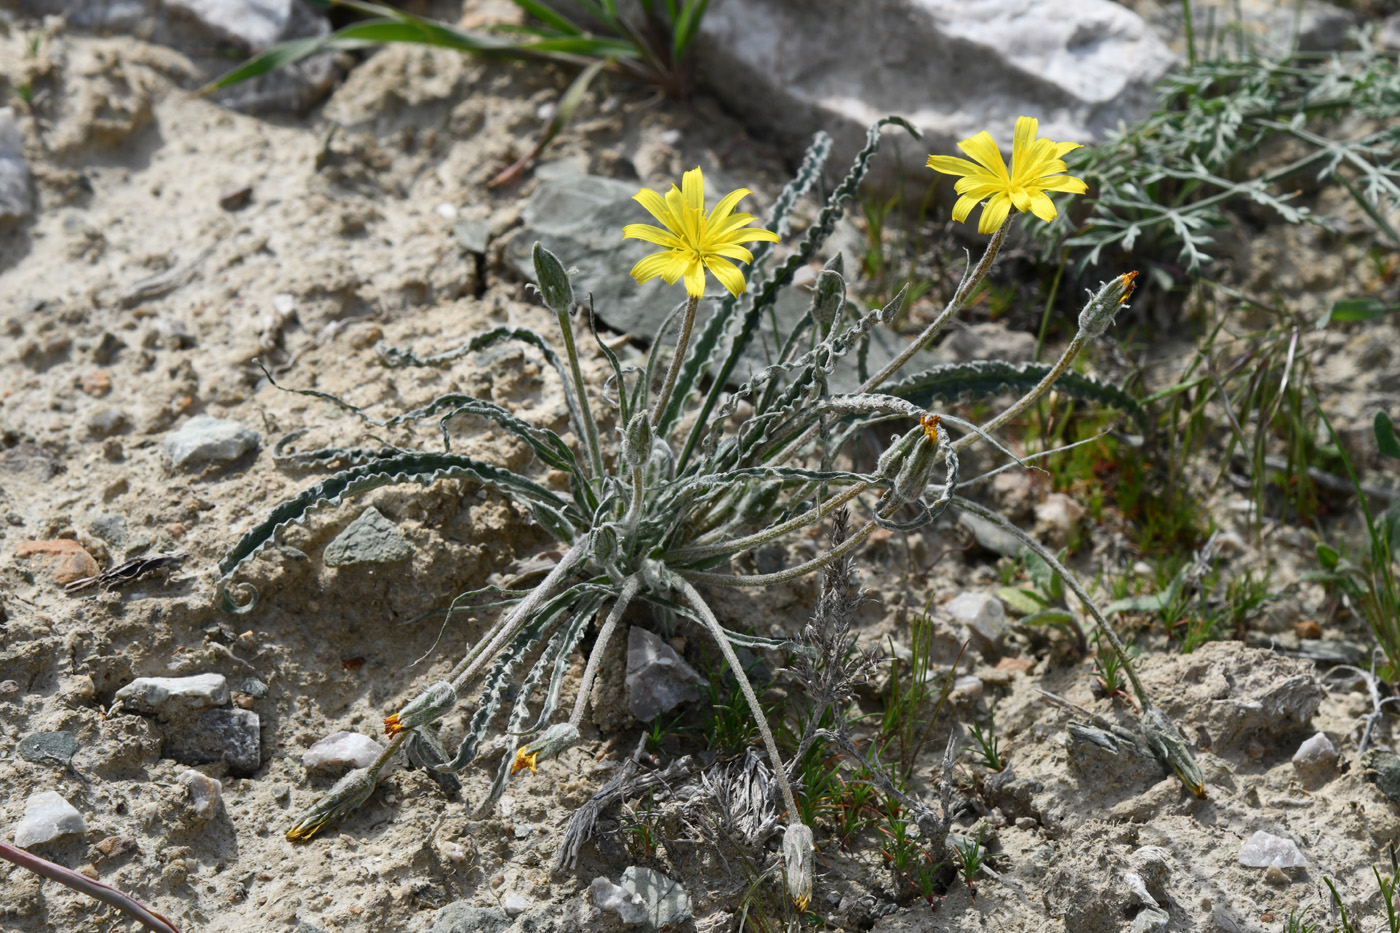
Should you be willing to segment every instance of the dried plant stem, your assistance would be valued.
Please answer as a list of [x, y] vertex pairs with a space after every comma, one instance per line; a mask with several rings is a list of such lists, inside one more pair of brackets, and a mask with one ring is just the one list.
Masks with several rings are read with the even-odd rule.
[[878, 525], [872, 520], [850, 535], [846, 540], [819, 556], [796, 566], [775, 573], [741, 576], [693, 571], [684, 572], [687, 579], [711, 585], [734, 587], [766, 586], [793, 581], [824, 567], [846, 556], [863, 542]]
[[692, 332], [700, 296], [689, 295], [682, 321], [679, 335], [662, 387], [655, 400], [650, 419], [652, 427], [659, 427], [660, 420], [665, 412], [684, 361], [685, 354]]
[[674, 584], [705, 624], [733, 672], [753, 716], [770, 759], [786, 808], [789, 823], [794, 823], [799, 819], [797, 806], [782, 760], [758, 699], [748, 678], [723, 629], [710, 608], [691, 583], [682, 578], [676, 578]]
[[89, 896], [122, 912], [156, 933], [180, 933], [179, 929], [170, 921], [113, 887], [4, 842], [0, 842], [0, 858]]

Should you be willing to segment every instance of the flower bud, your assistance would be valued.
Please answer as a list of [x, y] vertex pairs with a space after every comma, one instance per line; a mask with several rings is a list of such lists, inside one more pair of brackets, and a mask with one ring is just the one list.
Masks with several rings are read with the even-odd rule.
[[805, 911], [810, 903], [814, 877], [814, 839], [812, 830], [804, 824], [798, 823], [787, 826], [782, 843], [784, 857], [786, 881], [790, 897], [799, 910]]
[[647, 413], [641, 410], [631, 418], [624, 431], [621, 447], [621, 456], [624, 462], [633, 467], [643, 464], [651, 450], [652, 435]]
[[376, 785], [376, 774], [369, 768], [359, 768], [348, 773], [335, 784], [328, 793], [321, 798], [296, 821], [286, 834], [286, 838], [291, 841], [301, 841], [310, 839], [328, 823], [345, 815], [357, 808], [370, 796]]
[[819, 325], [822, 332], [828, 331], [845, 306], [846, 296], [846, 287], [841, 271], [840, 253], [819, 274], [813, 292], [810, 314]]
[[567, 273], [557, 257], [545, 248], [538, 241], [534, 243], [532, 251], [538, 285], [545, 303], [550, 309], [558, 313], [564, 313], [572, 311], [574, 300], [573, 290]]
[[455, 690], [450, 683], [440, 682], [431, 686], [422, 694], [399, 711], [384, 720], [385, 734], [390, 736], [435, 721], [453, 708], [457, 700]]
[[1117, 277], [1104, 284], [1096, 294], [1092, 295], [1079, 317], [1079, 333], [1087, 339], [1094, 339], [1102, 335], [1112, 323], [1116, 313], [1134, 292], [1136, 279], [1139, 273], [1133, 271]]
[[580, 737], [578, 729], [570, 723], [563, 723], [550, 726], [536, 740], [517, 750], [511, 770], [511, 775], [527, 767], [534, 774], [540, 759], [548, 760], [556, 757], [577, 743]]

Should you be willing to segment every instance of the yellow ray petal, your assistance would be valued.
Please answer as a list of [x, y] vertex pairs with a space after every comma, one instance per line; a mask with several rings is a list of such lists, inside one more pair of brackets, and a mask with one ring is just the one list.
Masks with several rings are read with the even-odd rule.
[[1021, 155], [1029, 149], [1035, 141], [1038, 128], [1038, 119], [1026, 116], [1020, 116], [1016, 121], [1013, 140], [1013, 166]]
[[776, 233], [762, 228], [753, 228], [745, 227], [724, 236], [723, 241], [729, 243], [758, 241], [779, 242], [780, 238]]
[[710, 212], [706, 221], [708, 227], [713, 227], [728, 218], [740, 200], [752, 193], [748, 188], [740, 188], [725, 196]]
[[656, 244], [671, 249], [681, 248], [683, 244], [675, 235], [668, 231], [648, 224], [630, 224], [623, 227], [624, 238], [634, 238]]
[[995, 232], [1005, 221], [1012, 206], [1010, 198], [1003, 194], [998, 194], [988, 201], [981, 214], [978, 229], [979, 233], [988, 234]]
[[732, 243], [727, 243], [718, 245], [707, 251], [707, 259], [710, 255], [726, 257], [748, 263], [752, 262], [752, 253], [743, 246]]
[[983, 166], [965, 159], [951, 156], [941, 156], [929, 155], [927, 163], [927, 167], [939, 172], [952, 175], [967, 176], [981, 176], [987, 174], [987, 170]]
[[1083, 180], [1067, 175], [1056, 175], [1040, 179], [1039, 186], [1046, 190], [1079, 194], [1084, 194], [1087, 190], [1087, 185]]
[[1041, 191], [1036, 191], [1031, 194], [1029, 208], [1030, 212], [1047, 223], [1057, 218], [1057, 211], [1051, 199]]
[[698, 257], [692, 257], [687, 261], [684, 273], [685, 288], [688, 294], [695, 297], [702, 297], [704, 293], [704, 266]]
[[739, 270], [725, 259], [707, 256], [705, 260], [705, 265], [716, 278], [732, 295], [736, 297], [744, 292], [746, 285], [743, 275]]
[[655, 191], [643, 188], [637, 194], [633, 196], [633, 200], [637, 201], [663, 225], [674, 230], [676, 225], [676, 219], [669, 209], [665, 200], [662, 196]]
[[985, 131], [959, 143], [959, 147], [962, 151], [984, 167], [984, 171], [988, 172], [998, 178], [1004, 180], [1008, 178], [1007, 169], [999, 151], [991, 135]]
[[704, 212], [704, 183], [702, 170], [698, 167], [684, 173], [682, 183], [682, 191], [686, 204], [694, 210]]
[[676, 278], [666, 276], [673, 262], [673, 251], [665, 251], [651, 254], [638, 261], [631, 270], [631, 275], [639, 285], [657, 277], [666, 278], [668, 282], [674, 282]]

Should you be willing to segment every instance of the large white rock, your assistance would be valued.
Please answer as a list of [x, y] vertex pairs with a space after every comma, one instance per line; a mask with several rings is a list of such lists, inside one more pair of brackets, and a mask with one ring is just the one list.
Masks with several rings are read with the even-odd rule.
[[85, 822], [81, 813], [56, 792], [50, 791], [32, 795], [26, 800], [24, 816], [16, 828], [14, 837], [16, 847], [25, 848], [51, 841], [67, 834], [85, 832]]
[[1154, 100], [1152, 87], [1174, 62], [1173, 55], [1138, 15], [1110, 0], [1072, 0], [1051, 4], [1030, 0], [863, 0], [858, 10], [847, 0], [722, 0], [708, 8], [695, 51], [707, 83], [728, 106], [789, 144], [804, 144], [817, 129], [824, 129], [835, 138], [834, 165], [842, 172], [872, 122], [891, 113], [904, 116], [926, 134], [922, 143], [895, 132], [907, 168], [923, 165], [925, 153], [955, 154], [955, 143], [986, 129], [1009, 151], [1014, 123], [1020, 114], [1039, 118], [1041, 135], [1059, 141], [1094, 142], [1121, 122], [1132, 123], [1150, 113]]
[[225, 677], [221, 674], [209, 673], [175, 678], [147, 677], [137, 678], [116, 692], [115, 699], [122, 701], [125, 708], [144, 713], [153, 713], [166, 720], [204, 709], [229, 704], [230, 694]]
[[339, 731], [316, 742], [303, 754], [302, 764], [309, 771], [330, 771], [369, 767], [384, 750], [383, 746], [371, 738], [359, 733]]

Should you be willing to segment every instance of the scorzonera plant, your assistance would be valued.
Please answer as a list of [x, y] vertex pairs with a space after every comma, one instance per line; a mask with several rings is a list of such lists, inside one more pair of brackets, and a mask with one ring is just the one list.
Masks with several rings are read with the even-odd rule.
[[[884, 124], [907, 125], [890, 117], [871, 128], [867, 142], [811, 227], [780, 262], [774, 245], [790, 236], [790, 210], [820, 176], [831, 142], [819, 134], [762, 227], [734, 209], [749, 192], [740, 188], [707, 210], [702, 173], [696, 168], [666, 195], [644, 189], [635, 198], [660, 225], [629, 224], [623, 233], [660, 247], [631, 270], [638, 282], [657, 277], [684, 286], [685, 297], [662, 327], [640, 369], [628, 369], [599, 341], [612, 373], [605, 387], [585, 383], [575, 339], [576, 296], [563, 264], [540, 243], [533, 248], [539, 295], [558, 319], [563, 357], [533, 331], [501, 328], [479, 335], [462, 348], [424, 360], [402, 351], [384, 351], [389, 365], [441, 366], [499, 340], [524, 342], [558, 372], [578, 447], [486, 400], [453, 394], [381, 422], [340, 400], [314, 391], [379, 426], [437, 417], [444, 424], [462, 412], [490, 419], [528, 444], [540, 462], [569, 476], [569, 494], [558, 494], [525, 475], [450, 451], [324, 450], [304, 455], [315, 462], [348, 457], [354, 464], [283, 504], [239, 541], [220, 566], [226, 581], [286, 524], [303, 520], [310, 509], [387, 484], [462, 479], [494, 489], [522, 504], [559, 540], [563, 556], [531, 591], [495, 594], [513, 601], [448, 675], [385, 720], [389, 746], [372, 766], [350, 773], [291, 827], [288, 838], [305, 840], [367, 799], [385, 766], [402, 749], [420, 766], [454, 773], [468, 766], [499, 717], [509, 735], [535, 735], [502, 762], [485, 806], [496, 801], [512, 776], [557, 756], [579, 740], [579, 727], [600, 661], [630, 605], [641, 603], [689, 622], [712, 639], [743, 691], [774, 771], [788, 823], [783, 848], [791, 897], [805, 906], [812, 884], [812, 831], [802, 823], [778, 748], [734, 647], [800, 647], [746, 635], [723, 625], [704, 595], [716, 587], [760, 587], [797, 580], [851, 554], [878, 528], [907, 531], [924, 526], [953, 503], [1007, 524], [995, 513], [958, 494], [978, 481], [960, 478], [958, 452], [980, 439], [1016, 461], [991, 435], [1054, 385], [1131, 410], [1136, 404], [1119, 390], [1066, 371], [1075, 354], [1106, 328], [1132, 290], [1132, 273], [1108, 281], [1083, 307], [1078, 334], [1055, 364], [1014, 366], [1000, 361], [973, 361], [902, 376], [901, 369], [957, 314], [993, 265], [1010, 229], [1010, 209], [1054, 216], [1046, 190], [1083, 190], [1058, 161], [1068, 144], [1035, 139], [1035, 120], [1019, 120], [1009, 172], [987, 133], [961, 144], [978, 162], [933, 157], [931, 167], [960, 174], [957, 217], [990, 198], [982, 216], [991, 241], [939, 316], [873, 375], [866, 366], [869, 331], [892, 321], [903, 299], [863, 313], [850, 301], [839, 255], [828, 261], [812, 289], [809, 310], [788, 332], [765, 335], [778, 352], [771, 365], [735, 387], [741, 356], [796, 271], [814, 259], [868, 168]], [[844, 539], [810, 560], [776, 572], [744, 575], [730, 567], [737, 556], [765, 544], [782, 541], [849, 507], [857, 516]], [[984, 426], [929, 408], [936, 399], [967, 393], [994, 396], [1010, 389], [1021, 397]], [[556, 723], [566, 671], [589, 623], [601, 616], [601, 625], [568, 716]], [[878, 423], [898, 430], [869, 472], [859, 472], [853, 440]], [[473, 697], [475, 705], [455, 753], [448, 754], [431, 725]], [[1162, 758], [1199, 794], [1200, 774], [1168, 721]], [[847, 394], [830, 391], [830, 378], [840, 365], [854, 365], [860, 388]], [[593, 412], [602, 404], [616, 405], [619, 431], [605, 437]], [[704, 295], [709, 275], [725, 289], [717, 299]], [[511, 703], [503, 701], [512, 683], [521, 686]], [[736, 420], [741, 401], [752, 413]]]

